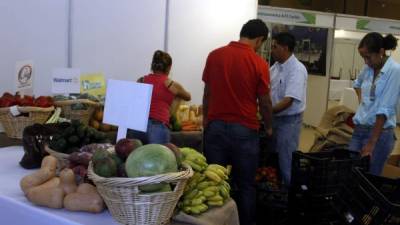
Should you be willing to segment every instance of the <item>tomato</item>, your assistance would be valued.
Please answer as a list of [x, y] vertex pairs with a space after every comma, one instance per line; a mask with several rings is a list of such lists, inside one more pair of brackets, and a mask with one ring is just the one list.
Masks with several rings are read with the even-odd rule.
[[37, 98], [34, 101], [34, 106], [41, 107], [49, 107], [53, 105], [53, 101], [51, 97], [47, 96], [41, 96]]

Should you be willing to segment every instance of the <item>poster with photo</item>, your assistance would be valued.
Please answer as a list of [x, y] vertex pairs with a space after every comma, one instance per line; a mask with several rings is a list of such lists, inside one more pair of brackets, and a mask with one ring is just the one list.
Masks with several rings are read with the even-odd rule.
[[[296, 40], [296, 46], [294, 50], [295, 55], [305, 66], [309, 74], [325, 76], [326, 72], [326, 56], [327, 48], [328, 28], [309, 27], [301, 26], [278, 24], [270, 24], [269, 28], [271, 29], [272, 36], [273, 36], [280, 32], [288, 32], [295, 36]], [[271, 38], [268, 39], [259, 50], [259, 54], [270, 63], [271, 67], [275, 61], [271, 56], [270, 52], [271, 50]]]
[[31, 60], [27, 60], [23, 61], [20, 61], [16, 62], [16, 89], [17, 91], [31, 89], [33, 88], [33, 71], [34, 73], [33, 66], [33, 61]]

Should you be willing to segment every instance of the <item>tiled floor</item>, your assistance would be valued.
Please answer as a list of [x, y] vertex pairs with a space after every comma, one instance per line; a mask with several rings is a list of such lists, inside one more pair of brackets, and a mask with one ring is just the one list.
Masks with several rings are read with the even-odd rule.
[[[314, 128], [310, 127], [303, 127], [300, 136], [299, 149], [304, 152], [308, 152], [310, 148], [314, 142], [315, 134]], [[400, 154], [400, 140], [397, 140], [399, 141], [396, 141], [395, 147], [392, 153], [393, 154]], [[395, 130], [396, 136], [400, 139], [400, 128], [398, 125]]]

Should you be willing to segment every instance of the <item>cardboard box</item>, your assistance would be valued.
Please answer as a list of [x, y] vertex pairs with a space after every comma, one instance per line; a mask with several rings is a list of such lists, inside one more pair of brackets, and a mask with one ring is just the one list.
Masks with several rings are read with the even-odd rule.
[[400, 178], [400, 155], [391, 155], [387, 161], [382, 173], [382, 177], [383, 176], [390, 178], [397, 179], [395, 178]]

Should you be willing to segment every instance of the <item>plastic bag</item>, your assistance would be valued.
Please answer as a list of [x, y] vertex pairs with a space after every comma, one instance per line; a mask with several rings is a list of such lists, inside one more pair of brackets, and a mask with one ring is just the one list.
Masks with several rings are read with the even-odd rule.
[[57, 124], [36, 124], [26, 127], [23, 132], [23, 136], [22, 143], [23, 141], [24, 154], [20, 162], [19, 162], [22, 167], [26, 169], [30, 169], [39, 168], [42, 160], [44, 156], [48, 155], [44, 148], [45, 144], [49, 142], [52, 136], [53, 135], [59, 132], [67, 127], [69, 123], [59, 123]]

